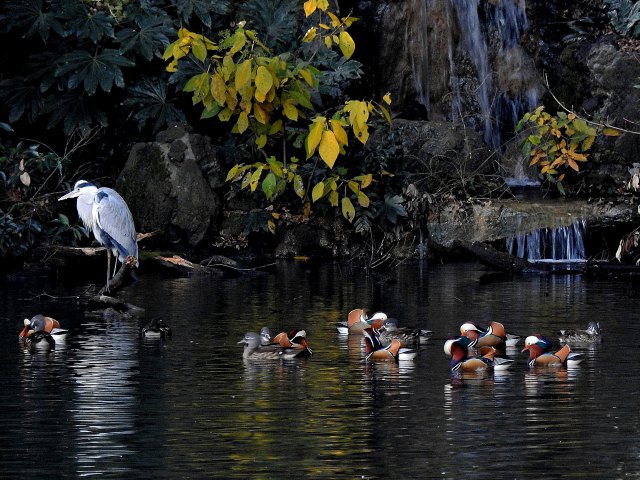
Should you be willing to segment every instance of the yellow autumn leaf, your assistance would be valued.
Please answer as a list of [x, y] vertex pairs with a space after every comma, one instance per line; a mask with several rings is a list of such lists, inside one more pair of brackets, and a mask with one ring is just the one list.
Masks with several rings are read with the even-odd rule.
[[355, 216], [355, 209], [351, 201], [348, 197], [343, 197], [342, 200], [342, 213], [345, 218], [351, 223], [354, 220]]
[[314, 80], [312, 75], [308, 70], [302, 69], [301, 69], [299, 73], [303, 78], [308, 85], [312, 87], [314, 86]]
[[317, 0], [317, 8], [318, 8], [323, 11], [325, 11], [328, 9], [329, 5], [328, 0]]
[[373, 179], [373, 175], [371, 174], [367, 174], [362, 177], [362, 178], [360, 186], [363, 189], [367, 187], [371, 184]]
[[339, 196], [338, 192], [333, 190], [329, 193], [328, 198], [329, 202], [331, 206], [336, 207], [338, 206]]
[[305, 1], [304, 6], [303, 6], [306, 17], [307, 17], [314, 13], [317, 8], [317, 1], [315, 0], [309, 0]]
[[319, 145], [319, 152], [320, 156], [325, 163], [332, 169], [338, 156], [340, 149], [339, 145], [334, 134], [331, 130], [325, 130], [322, 135], [321, 141]]
[[242, 30], [238, 30], [234, 35], [234, 39], [233, 44], [229, 52], [232, 55], [238, 52], [243, 48], [246, 43], [246, 37], [243, 31]]
[[261, 149], [266, 145], [267, 141], [267, 136], [264, 134], [262, 134], [257, 136], [255, 142], [257, 147]]
[[298, 120], [298, 111], [293, 101], [289, 99], [284, 102], [283, 107], [283, 112], [284, 114], [289, 120], [296, 121]]
[[621, 135], [622, 132], [619, 130], [614, 128], [608, 127], [606, 128], [604, 128], [602, 133], [606, 136], [617, 136]]
[[312, 192], [312, 200], [314, 203], [321, 198], [324, 194], [324, 184], [321, 180], [313, 187]]
[[571, 168], [575, 170], [575, 171], [579, 171], [579, 167], [577, 163], [571, 158], [567, 158], [567, 162]]
[[214, 73], [211, 79], [211, 85], [210, 90], [213, 97], [221, 106], [225, 104], [226, 98], [226, 85], [220, 73]]
[[257, 103], [256, 102], [253, 106], [253, 112], [255, 117], [257, 121], [263, 124], [267, 123], [269, 119], [269, 115], [261, 105]]
[[303, 42], [308, 43], [314, 40], [317, 34], [317, 31], [316, 27], [312, 27], [308, 29], [308, 30], [305, 34], [302, 40]]
[[338, 120], [332, 119], [330, 120], [331, 128], [337, 141], [341, 145], [348, 145], [348, 137], [346, 132]]
[[391, 105], [391, 96], [390, 92], [388, 92], [383, 96], [383, 100], [387, 105]]
[[320, 116], [315, 119], [313, 123], [309, 128], [309, 133], [306, 140], [307, 158], [310, 158], [314, 153], [320, 142], [322, 138], [322, 133], [324, 129], [325, 117]]
[[247, 129], [249, 124], [247, 112], [241, 112], [238, 117], [237, 123], [236, 124], [238, 128], [238, 133], [243, 133]]
[[279, 132], [283, 131], [283, 123], [282, 119], [277, 119], [271, 126], [269, 130], [269, 135], [273, 135]]
[[239, 91], [246, 86], [249, 82], [251, 78], [251, 74], [252, 70], [251, 65], [251, 60], [247, 59], [238, 66], [236, 71], [235, 82], [235, 87], [237, 91]]
[[582, 146], [582, 150], [585, 151], [589, 150], [593, 144], [595, 140], [596, 137], [594, 136], [589, 136], [583, 141]]
[[219, 120], [224, 122], [228, 121], [231, 117], [232, 115], [232, 111], [227, 108], [226, 108], [222, 110], [218, 115]]
[[260, 66], [257, 68], [255, 82], [257, 89], [256, 91], [261, 93], [262, 95], [266, 95], [269, 91], [273, 85], [273, 78], [271, 74], [267, 68], [263, 66]]
[[249, 185], [252, 192], [254, 192], [256, 189], [258, 185], [262, 172], [262, 167], [260, 167], [253, 172], [250, 178]]
[[327, 14], [330, 18], [332, 27], [336, 28], [337, 27], [341, 24], [341, 22], [337, 16], [333, 13], [330, 11], [326, 11]]
[[332, 40], [330, 36], [326, 36], [325, 38], [324, 36], [324, 42], [326, 46], [326, 47], [330, 49], [332, 45]]
[[368, 196], [361, 191], [359, 191], [357, 195], [358, 201], [358, 202], [362, 207], [366, 208], [369, 206], [370, 202]]

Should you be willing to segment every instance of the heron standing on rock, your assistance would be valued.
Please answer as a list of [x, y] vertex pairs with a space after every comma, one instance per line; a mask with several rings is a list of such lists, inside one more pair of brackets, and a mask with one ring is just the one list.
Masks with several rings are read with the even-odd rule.
[[113, 189], [104, 187], [98, 188], [93, 184], [84, 180], [80, 180], [75, 183], [73, 190], [58, 199], [60, 201], [77, 197], [77, 208], [79, 216], [86, 228], [93, 232], [95, 239], [107, 249], [107, 278], [106, 291], [109, 291], [111, 253], [115, 257], [113, 277], [115, 275], [118, 261], [123, 264], [129, 256], [134, 257], [136, 268], [139, 264], [138, 255], [137, 235], [132, 215], [124, 199]]

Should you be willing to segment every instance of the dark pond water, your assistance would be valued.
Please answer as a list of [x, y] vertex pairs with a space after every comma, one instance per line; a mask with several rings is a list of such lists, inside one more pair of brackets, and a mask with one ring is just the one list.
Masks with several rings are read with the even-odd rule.
[[[145, 274], [122, 295], [146, 311], [141, 320], [110, 320], [86, 309], [86, 286], [43, 279], [2, 281], [0, 314], [5, 333], [0, 337], [0, 478], [72, 478], [88, 476], [115, 478], [547, 478], [638, 478], [640, 470], [640, 351], [637, 332], [638, 284], [625, 280], [597, 280], [574, 276], [507, 276], [491, 274], [477, 264], [400, 266], [382, 283], [336, 265], [312, 266], [282, 262], [275, 273], [235, 278], [206, 277], [170, 279]], [[509, 372], [468, 379], [452, 378], [442, 345], [466, 321], [502, 321], [512, 333], [553, 333], [561, 328], [583, 328], [592, 319], [599, 320], [604, 331], [604, 344], [583, 351], [587, 359], [577, 368], [528, 372], [525, 354], [514, 353], [517, 363]], [[425, 326], [435, 332], [414, 363], [365, 365], [358, 338], [339, 340], [333, 325], [355, 306], [384, 310], [409, 326]], [[274, 332], [298, 326], [305, 328], [315, 355], [309, 360], [271, 363], [245, 363], [238, 341], [247, 330], [259, 330], [265, 324]], [[57, 317], [70, 332], [66, 347], [47, 353], [23, 353], [16, 338], [24, 318], [41, 312]], [[169, 341], [142, 341], [139, 326], [154, 315], [162, 315], [175, 333]], [[79, 296], [80, 300], [50, 297]]]

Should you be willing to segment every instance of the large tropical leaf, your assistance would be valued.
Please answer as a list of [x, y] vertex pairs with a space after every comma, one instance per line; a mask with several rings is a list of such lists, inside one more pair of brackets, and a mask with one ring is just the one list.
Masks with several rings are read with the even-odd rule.
[[171, 24], [165, 13], [164, 15], [153, 17], [144, 17], [140, 18], [137, 24], [119, 31], [116, 36], [116, 40], [120, 45], [120, 53], [125, 53], [132, 51], [142, 56], [148, 60], [152, 60], [154, 55], [161, 58], [165, 48], [169, 43], [169, 36], [175, 35], [175, 29]]
[[396, 195], [395, 196], [385, 195], [384, 199], [384, 203], [380, 204], [376, 212], [376, 217], [385, 219], [396, 225], [398, 215], [399, 216], [406, 217], [407, 213], [402, 204], [404, 200], [402, 196]]
[[134, 62], [120, 55], [118, 51], [113, 49], [105, 49], [92, 55], [88, 52], [83, 50], [77, 50], [63, 56], [64, 64], [56, 70], [56, 76], [67, 76], [67, 88], [74, 89], [82, 83], [87, 94], [94, 95], [99, 84], [104, 92], [110, 92], [114, 84], [118, 87], [124, 87], [124, 78], [120, 67], [135, 66]]
[[3, 104], [9, 107], [9, 122], [14, 122], [25, 115], [31, 123], [42, 112], [43, 104], [43, 99], [38, 90], [33, 84], [26, 82], [20, 77], [0, 81], [0, 98]]
[[65, 13], [67, 17], [65, 27], [70, 34], [81, 40], [89, 40], [95, 44], [104, 37], [114, 38], [114, 25], [115, 19], [111, 16], [100, 10], [93, 12], [88, 10], [87, 5], [83, 2], [77, 1], [65, 2]]
[[193, 14], [205, 25], [211, 29], [215, 20], [220, 20], [222, 16], [226, 15], [229, 10], [229, 2], [226, 0], [172, 0], [177, 8], [179, 15], [187, 25], [189, 25]]
[[3, 4], [3, 12], [0, 18], [0, 24], [4, 25], [10, 28], [14, 26], [14, 30], [20, 31], [20, 37], [29, 37], [38, 34], [43, 41], [47, 42], [52, 30], [61, 36], [65, 35], [65, 30], [62, 23], [62, 16], [60, 12], [55, 10], [49, 11], [45, 11], [42, 0], [6, 0]]
[[153, 130], [157, 131], [164, 127], [177, 123], [186, 123], [186, 118], [183, 112], [174, 105], [168, 97], [168, 89], [165, 81], [158, 78], [145, 78], [141, 83], [128, 89], [130, 96], [123, 104], [131, 108], [132, 112], [130, 116], [136, 121], [141, 131], [147, 123], [153, 121]]
[[298, 20], [301, 15], [300, 4], [299, 0], [248, 0], [241, 5], [238, 11], [237, 18], [247, 20], [251, 28], [257, 32], [260, 39], [271, 49], [277, 53], [290, 49], [297, 39], [297, 35], [300, 27]]
[[61, 123], [63, 124], [63, 130], [66, 135], [71, 134], [74, 130], [78, 129], [82, 132], [88, 132], [96, 123], [105, 126], [108, 124], [107, 118], [103, 111], [97, 108], [93, 101], [92, 97], [72, 92], [61, 95], [53, 95], [48, 97], [43, 112], [51, 114], [49, 115], [48, 129]]

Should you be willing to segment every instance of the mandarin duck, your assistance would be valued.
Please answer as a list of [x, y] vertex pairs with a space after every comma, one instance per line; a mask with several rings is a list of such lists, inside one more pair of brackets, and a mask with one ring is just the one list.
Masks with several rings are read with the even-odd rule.
[[150, 339], [165, 338], [170, 337], [172, 333], [170, 328], [164, 321], [161, 317], [155, 317], [145, 326], [141, 330], [141, 334], [146, 338]]
[[367, 316], [367, 310], [363, 309], [355, 309], [349, 312], [347, 320], [336, 323], [337, 332], [341, 335], [358, 334], [362, 334], [365, 329], [370, 327], [372, 322], [379, 319], [385, 320], [388, 316], [382, 312], [376, 312], [370, 317]]
[[[284, 359], [305, 358], [312, 355], [311, 349], [306, 346], [302, 349], [298, 348], [284, 348], [276, 344], [264, 346], [261, 345], [262, 339], [260, 334], [253, 332], [247, 332], [239, 342], [244, 344], [243, 359], [250, 359], [279, 360]], [[292, 341], [306, 345], [306, 334], [295, 337]]]
[[19, 338], [23, 339], [31, 337], [36, 333], [43, 332], [49, 334], [52, 340], [59, 343], [63, 343], [65, 341], [68, 330], [61, 328], [59, 323], [56, 319], [40, 314], [38, 314], [30, 319], [24, 319], [24, 329], [19, 333]]
[[425, 329], [414, 329], [406, 327], [398, 327], [398, 320], [393, 318], [382, 319], [378, 318], [371, 322], [371, 326], [379, 332], [379, 337], [382, 343], [386, 345], [390, 343], [393, 339], [397, 339], [406, 345], [411, 345], [415, 346], [422, 343], [426, 343], [432, 335], [432, 331]]
[[558, 367], [566, 365], [576, 365], [583, 361], [582, 355], [572, 352], [570, 347], [567, 343], [559, 350], [554, 353], [548, 352], [552, 345], [546, 338], [536, 335], [532, 335], [525, 338], [525, 345], [521, 352], [529, 351], [528, 366], [531, 368], [535, 366], [541, 366]]
[[301, 329], [294, 329], [288, 332], [281, 332], [272, 338], [271, 344], [278, 345], [284, 348], [291, 348], [301, 350], [306, 349], [313, 353], [309, 347], [306, 337], [306, 331]]
[[380, 339], [380, 335], [377, 329], [370, 327], [363, 331], [365, 338], [365, 346], [366, 360], [379, 361], [389, 361], [412, 360], [417, 356], [417, 351], [413, 349], [407, 348], [405, 344], [400, 339], [392, 339], [388, 345], [384, 345]]
[[482, 329], [473, 323], [469, 322], [462, 324], [460, 328], [460, 334], [469, 338], [477, 341], [473, 346], [477, 348], [485, 346], [490, 346], [499, 349], [503, 349], [508, 346], [511, 347], [517, 344], [521, 338], [520, 336], [506, 333], [503, 323], [492, 321], [486, 329]]
[[452, 357], [450, 364], [451, 371], [455, 373], [458, 372], [478, 372], [490, 370], [507, 370], [514, 362], [510, 359], [496, 357], [497, 350], [493, 347], [481, 347], [480, 353], [483, 355], [479, 357], [469, 357], [469, 350], [472, 346], [474, 341], [464, 336], [457, 336], [457, 337], [447, 340], [444, 345], [445, 354]]
[[591, 321], [586, 330], [560, 330], [559, 335], [559, 343], [566, 343], [593, 344], [602, 342], [601, 332], [599, 322]]

